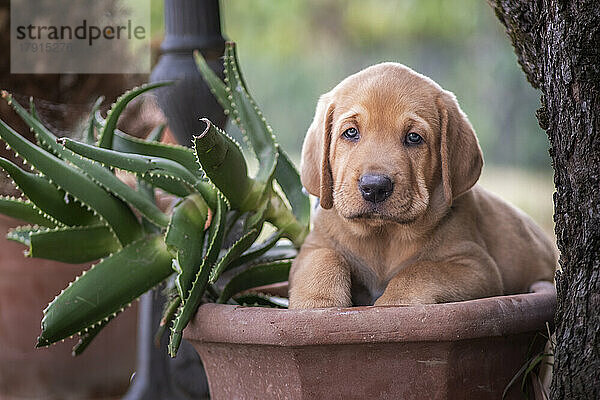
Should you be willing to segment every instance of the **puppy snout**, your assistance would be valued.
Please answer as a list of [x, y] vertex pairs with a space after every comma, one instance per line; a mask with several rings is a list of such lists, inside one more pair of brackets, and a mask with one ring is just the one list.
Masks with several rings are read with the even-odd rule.
[[391, 194], [393, 190], [393, 183], [388, 176], [379, 174], [364, 174], [359, 178], [358, 186], [363, 198], [367, 201], [374, 203], [378, 203], [387, 199]]

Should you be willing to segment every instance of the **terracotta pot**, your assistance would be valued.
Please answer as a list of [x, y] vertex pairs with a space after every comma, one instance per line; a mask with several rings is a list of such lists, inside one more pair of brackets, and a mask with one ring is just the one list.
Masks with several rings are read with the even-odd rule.
[[45, 349], [35, 349], [36, 338], [39, 334], [42, 311], [51, 300], [87, 267], [23, 257], [24, 246], [3, 238], [8, 228], [18, 225], [17, 221], [0, 216], [0, 399], [95, 399], [121, 395], [126, 391], [130, 377], [134, 370], [136, 349], [136, 317], [135, 306], [128, 309], [103, 330], [81, 356], [71, 357], [71, 347], [77, 342], [72, 339]]
[[[288, 310], [209, 304], [200, 307], [194, 321], [185, 331], [185, 337], [192, 342], [202, 359], [207, 373], [212, 399], [499, 399], [508, 382], [525, 362], [529, 348], [538, 331], [546, 332], [546, 322], [552, 322], [557, 296], [550, 282], [538, 282], [532, 287], [533, 293], [489, 298], [462, 302], [409, 307], [367, 307], [302, 310]], [[507, 398], [522, 398], [518, 388], [513, 388]], [[545, 341], [537, 340], [534, 350], [541, 350]]]

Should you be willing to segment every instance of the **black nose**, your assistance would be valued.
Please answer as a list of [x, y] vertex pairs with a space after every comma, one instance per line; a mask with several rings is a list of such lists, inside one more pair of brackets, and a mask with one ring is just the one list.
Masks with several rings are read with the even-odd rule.
[[365, 174], [360, 177], [358, 185], [361, 193], [364, 199], [370, 202], [376, 203], [381, 202], [388, 198], [391, 194], [393, 190], [393, 184], [390, 178], [384, 175], [376, 174]]

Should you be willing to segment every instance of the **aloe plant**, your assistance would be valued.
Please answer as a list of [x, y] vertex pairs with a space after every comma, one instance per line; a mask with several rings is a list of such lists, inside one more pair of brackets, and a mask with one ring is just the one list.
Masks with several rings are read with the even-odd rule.
[[[241, 73], [234, 43], [227, 43], [224, 57], [225, 81], [219, 79], [197, 51], [194, 56], [200, 72], [225, 111], [239, 127], [248, 145], [255, 153], [259, 163], [257, 175], [250, 176], [240, 144], [205, 118], [206, 130], [193, 138], [193, 148], [159, 143], [164, 127], [158, 127], [144, 142], [116, 129], [120, 114], [131, 100], [143, 93], [168, 83], [146, 84], [125, 93], [113, 104], [105, 119], [98, 111], [102, 98], [95, 103], [87, 123], [85, 142], [56, 137], [38, 120], [32, 107], [28, 111], [3, 90], [2, 97], [27, 123], [35, 135], [36, 143], [31, 143], [0, 120], [0, 138], [33, 170], [29, 172], [1, 157], [0, 164], [23, 194], [23, 198], [0, 197], [0, 212], [31, 224], [11, 230], [6, 237], [26, 245], [28, 256], [74, 263], [99, 261], [71, 283], [45, 308], [37, 347], [46, 346], [74, 335], [81, 337], [73, 352], [80, 354], [104, 326], [140, 295], [165, 281], [173, 283], [161, 328], [172, 327], [168, 353], [175, 356], [184, 330], [203, 300], [225, 303], [285, 306], [284, 300], [260, 294], [239, 294], [250, 288], [286, 280], [294, 253], [308, 233], [310, 207], [308, 197], [303, 193], [298, 172], [276, 142], [273, 132], [249, 93]], [[165, 213], [154, 202], [155, 189], [159, 189], [179, 199], [171, 212]], [[138, 185], [133, 189], [115, 176], [116, 169], [137, 175]], [[266, 222], [276, 227], [274, 233], [259, 242]], [[220, 277], [227, 270], [230, 277], [224, 283]], [[293, 245], [283, 243], [281, 239], [289, 239]]]

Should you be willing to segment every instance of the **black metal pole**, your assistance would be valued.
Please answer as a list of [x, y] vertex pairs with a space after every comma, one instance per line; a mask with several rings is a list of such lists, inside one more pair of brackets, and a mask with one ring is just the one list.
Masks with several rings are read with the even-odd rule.
[[[195, 66], [192, 55], [194, 49], [200, 50], [213, 70], [222, 76], [222, 63], [220, 59], [224, 49], [224, 40], [222, 36], [218, 0], [165, 0], [164, 8], [165, 20], [165, 37], [161, 46], [162, 54], [150, 77], [151, 82], [170, 80], [175, 81], [174, 85], [161, 88], [155, 91], [157, 102], [167, 119], [169, 128], [178, 142], [184, 145], [190, 145], [192, 136], [201, 132], [205, 128], [198, 118], [206, 117], [222, 128], [226, 121], [225, 115], [205, 84]], [[175, 359], [167, 356], [168, 331], [158, 348], [154, 343], [154, 336], [159, 324], [165, 299], [159, 288], [142, 296], [140, 304], [138, 338], [138, 359], [135, 375], [125, 400], [201, 399], [208, 398], [208, 385], [199, 357], [191, 345], [184, 340]]]
[[223, 127], [226, 119], [222, 109], [210, 92], [196, 68], [192, 55], [194, 49], [200, 50], [213, 70], [223, 77], [223, 68], [221, 59], [224, 49], [224, 40], [221, 34], [220, 14], [218, 0], [165, 0], [165, 25], [166, 35], [161, 46], [162, 54], [150, 77], [151, 81], [175, 80], [177, 84], [156, 90], [157, 102], [167, 117], [170, 130], [179, 143], [189, 145], [193, 135], [203, 132], [204, 124], [198, 120], [203, 117], [209, 118], [214, 124]]

